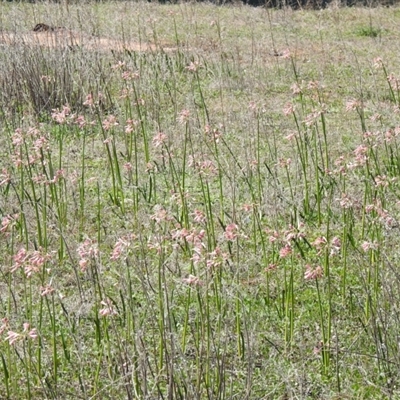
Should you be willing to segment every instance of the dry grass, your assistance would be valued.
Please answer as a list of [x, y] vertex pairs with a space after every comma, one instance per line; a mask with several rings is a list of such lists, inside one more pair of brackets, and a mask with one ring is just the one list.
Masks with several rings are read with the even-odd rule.
[[39, 32], [19, 33], [0, 32], [0, 45], [7, 46], [20, 46], [33, 47], [38, 46], [48, 48], [56, 48], [61, 49], [66, 47], [70, 48], [79, 47], [85, 50], [94, 51], [113, 51], [117, 52], [130, 51], [138, 52], [159, 51], [169, 52], [177, 50], [177, 47], [159, 44], [142, 43], [131, 40], [124, 41], [101, 37], [90, 36], [81, 32], [64, 29], [58, 29], [54, 31]]

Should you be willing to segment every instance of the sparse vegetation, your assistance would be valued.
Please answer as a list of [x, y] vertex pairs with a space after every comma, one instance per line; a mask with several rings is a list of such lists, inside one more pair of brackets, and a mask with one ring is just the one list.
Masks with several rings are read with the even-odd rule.
[[[400, 96], [398, 54], [400, 10], [331, 8], [321, 11], [272, 10], [242, 6], [219, 7], [208, 4], [159, 5], [151, 3], [96, 2], [84, 4], [2, 4], [0, 43], [0, 269], [0, 398], [11, 399], [375, 399], [400, 397], [399, 366], [400, 279], [397, 269], [399, 256], [400, 176], [399, 124]], [[80, 38], [73, 46], [59, 38], [54, 42], [53, 31], [32, 32], [37, 22], [60, 27]], [[378, 34], [361, 34], [354, 26], [380, 26]]]

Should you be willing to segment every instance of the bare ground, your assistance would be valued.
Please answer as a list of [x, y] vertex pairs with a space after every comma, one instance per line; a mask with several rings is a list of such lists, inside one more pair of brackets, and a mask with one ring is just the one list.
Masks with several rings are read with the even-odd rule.
[[131, 40], [125, 41], [121, 41], [104, 37], [91, 36], [78, 32], [65, 29], [58, 29], [54, 31], [20, 33], [0, 32], [0, 45], [13, 46], [17, 45], [36, 46], [51, 48], [74, 47], [80, 47], [88, 50], [117, 51], [125, 51], [125, 50], [142, 52], [151, 51], [164, 51], [169, 52], [177, 50], [177, 48], [165, 45], [159, 45], [148, 43], [143, 43]]

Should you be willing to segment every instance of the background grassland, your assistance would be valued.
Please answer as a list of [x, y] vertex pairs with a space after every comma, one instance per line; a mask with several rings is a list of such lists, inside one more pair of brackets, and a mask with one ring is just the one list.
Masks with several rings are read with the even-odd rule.
[[[349, 9], [330, 8], [322, 11], [269, 10], [242, 6], [219, 7], [208, 4], [161, 5], [150, 3], [112, 2], [77, 5], [2, 3], [0, 9], [0, 237], [0, 397], [10, 399], [374, 399], [399, 397], [399, 242], [400, 108], [399, 33], [400, 12], [397, 8]], [[38, 46], [32, 28], [38, 22], [64, 27], [83, 37], [79, 46]], [[98, 38], [126, 44], [141, 43], [148, 51], [114, 50], [109, 46], [85, 47], [86, 41]]]

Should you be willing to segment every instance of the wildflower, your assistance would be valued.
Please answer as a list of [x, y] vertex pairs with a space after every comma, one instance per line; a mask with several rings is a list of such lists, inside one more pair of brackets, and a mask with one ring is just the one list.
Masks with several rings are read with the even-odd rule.
[[127, 121], [126, 119], [125, 133], [128, 134], [132, 133], [133, 132], [135, 127], [138, 123], [138, 121], [136, 120], [128, 119]]
[[24, 323], [23, 326], [23, 333], [19, 333], [11, 330], [7, 332], [7, 337], [4, 339], [8, 341], [10, 345], [14, 345], [15, 344], [19, 341], [25, 339], [29, 339], [33, 340], [37, 338], [38, 334], [36, 328], [30, 329], [30, 324], [28, 323]]
[[208, 176], [212, 176], [217, 174], [218, 170], [213, 161], [209, 160], [205, 160], [200, 163], [199, 164], [200, 173], [203, 175]]
[[55, 290], [52, 286], [48, 285], [44, 286], [43, 285], [40, 289], [40, 295], [43, 297], [45, 297], [53, 293]]
[[116, 70], [123, 69], [126, 65], [126, 63], [120, 60], [117, 62], [118, 63], [111, 66], [111, 69]]
[[289, 242], [292, 240], [295, 240], [304, 238], [305, 236], [304, 232], [302, 232], [303, 227], [304, 229], [304, 224], [299, 224], [299, 226], [297, 228], [293, 226], [290, 226], [289, 229], [284, 232], [284, 236], [286, 241]]
[[399, 89], [399, 85], [400, 87], [399, 79], [393, 74], [389, 74], [391, 75], [387, 76], [387, 79], [391, 87], [392, 86], [397, 92]]
[[168, 214], [167, 210], [160, 205], [156, 205], [154, 208], [155, 213], [151, 216], [149, 217], [157, 223], [160, 223], [164, 221], [168, 221], [172, 219], [171, 218]]
[[195, 61], [196, 62], [190, 62], [190, 63], [186, 68], [188, 71], [193, 72], [197, 72], [198, 69], [200, 65], [199, 62]]
[[370, 250], [376, 250], [378, 249], [378, 245], [376, 241], [372, 242], [365, 241], [361, 244], [361, 248], [362, 248], [364, 252], [368, 252]]
[[285, 59], [290, 59], [291, 57], [291, 53], [289, 49], [284, 49], [286, 50], [283, 50], [282, 54], [282, 58]]
[[322, 111], [313, 111], [312, 113], [308, 114], [303, 122], [305, 123], [305, 125], [309, 127], [313, 125], [321, 114], [322, 114]]
[[238, 227], [236, 224], [232, 223], [228, 225], [227, 225], [225, 229], [224, 236], [228, 241], [232, 241], [236, 239], [238, 235]]
[[205, 213], [200, 210], [196, 209], [195, 209], [192, 215], [194, 216], [194, 221], [197, 223], [205, 223], [206, 219]]
[[330, 254], [333, 255], [335, 255], [339, 253], [341, 246], [341, 242], [340, 238], [339, 238], [335, 236], [331, 241], [331, 250]]
[[312, 280], [320, 278], [323, 276], [323, 271], [321, 267], [319, 266], [313, 269], [311, 265], [307, 264], [306, 266], [306, 270], [304, 274], [304, 279], [307, 280]]
[[242, 205], [242, 209], [246, 212], [251, 212], [255, 206], [254, 204], [248, 204], [246, 203]]
[[223, 262], [226, 262], [229, 258], [229, 254], [225, 252], [222, 252], [221, 248], [217, 246], [212, 252], [208, 253], [207, 258], [208, 258], [206, 263], [208, 268], [216, 268], [221, 266]]
[[368, 159], [368, 154], [367, 156], [368, 150], [369, 150], [367, 146], [362, 144], [357, 147], [353, 152], [355, 156], [354, 160], [355, 162], [348, 167], [353, 168], [365, 165]]
[[283, 114], [286, 116], [293, 114], [295, 110], [293, 103], [289, 102], [287, 103], [286, 103], [283, 109]]
[[183, 125], [187, 123], [189, 120], [190, 115], [190, 111], [186, 109], [183, 109], [179, 114], [178, 118], [178, 122]]
[[374, 122], [379, 121], [383, 120], [382, 119], [382, 115], [378, 113], [373, 114], [370, 118], [370, 120]]
[[90, 107], [94, 105], [94, 100], [93, 95], [94, 94], [90, 93], [86, 96], [85, 102], [84, 100], [83, 105], [88, 106]]
[[387, 187], [389, 186], [389, 182], [386, 176], [387, 175], [379, 176], [381, 175], [377, 175], [375, 178], [375, 186], [378, 187]]
[[56, 175], [54, 175], [53, 179], [50, 180], [46, 183], [50, 184], [54, 184], [58, 182], [59, 181], [64, 178], [65, 171], [63, 170], [65, 169], [61, 169], [56, 171]]
[[353, 111], [357, 110], [361, 108], [362, 104], [359, 100], [353, 99], [346, 101], [346, 112]]
[[298, 133], [294, 131], [285, 136], [285, 139], [289, 141], [289, 142], [296, 138], [297, 134]]
[[319, 251], [320, 251], [325, 247], [327, 243], [327, 239], [326, 238], [322, 236], [315, 239], [314, 242], [311, 243], [313, 247], [314, 247]]
[[352, 200], [347, 194], [343, 193], [342, 192], [341, 198], [339, 202], [340, 206], [345, 209], [349, 209], [353, 207], [353, 205], [354, 205]]
[[258, 108], [257, 103], [256, 101], [250, 101], [248, 107], [253, 113], [256, 113]]
[[317, 90], [321, 88], [321, 85], [319, 81], [309, 81], [308, 86], [307, 84], [307, 89], [312, 90]]
[[383, 66], [383, 61], [381, 57], [377, 57], [373, 59], [373, 66], [376, 70], [377, 69]]
[[51, 116], [53, 120], [59, 124], [63, 124], [67, 121], [67, 117], [70, 115], [71, 111], [70, 107], [68, 105], [64, 105], [62, 110], [61, 111], [57, 108], [58, 109], [53, 109], [52, 112]]
[[137, 71], [133, 71], [127, 70], [123, 72], [122, 72], [121, 76], [123, 80], [129, 81], [138, 79], [140, 76], [139, 72]]
[[278, 163], [275, 165], [278, 166], [282, 168], [288, 168], [292, 161], [291, 158], [286, 159], [280, 158]]
[[17, 128], [12, 136], [12, 145], [18, 148], [22, 146], [24, 142], [24, 140], [23, 133], [21, 128]]
[[297, 95], [301, 93], [302, 91], [301, 87], [300, 86], [296, 81], [290, 88], [291, 90], [293, 95]]
[[37, 138], [34, 143], [33, 146], [34, 151], [39, 154], [42, 149], [47, 150], [51, 149], [50, 148], [49, 143], [47, 138], [43, 136], [42, 136], [38, 138]]
[[8, 172], [6, 168], [3, 168], [1, 173], [0, 174], [0, 186], [2, 186], [11, 182], [11, 176], [9, 172]]
[[119, 125], [117, 121], [115, 116], [114, 115], [110, 115], [103, 121], [102, 125], [104, 130], [110, 130], [113, 126], [117, 126]]
[[131, 234], [133, 235], [127, 235], [122, 237], [118, 239], [114, 246], [112, 254], [110, 258], [110, 260], [118, 260], [124, 252], [128, 249], [131, 244], [131, 242], [135, 237], [135, 235]]
[[84, 240], [84, 242], [80, 244], [76, 250], [80, 258], [79, 262], [78, 263], [83, 273], [87, 268], [91, 259], [96, 259], [98, 255], [98, 247], [96, 242], [88, 238]]
[[281, 247], [279, 254], [281, 258], [285, 258], [291, 255], [292, 253], [292, 247], [291, 249], [290, 245], [286, 244], [282, 249]]
[[23, 336], [18, 333], [13, 331], [8, 331], [7, 335], [8, 336], [4, 339], [8, 341], [10, 345], [13, 345]]
[[220, 125], [219, 128], [213, 128], [209, 125], [207, 124], [205, 127], [205, 132], [208, 137], [213, 141], [216, 143], [218, 143], [220, 138], [222, 135], [221, 129], [223, 129], [223, 125]]
[[12, 273], [19, 269], [25, 262], [27, 260], [28, 256], [28, 254], [25, 248], [21, 248], [13, 258], [14, 262], [14, 264], [11, 269], [11, 271]]
[[36, 328], [30, 329], [30, 324], [28, 323], [24, 323], [23, 326], [23, 331], [28, 338], [32, 339], [36, 339], [38, 335], [37, 332]]
[[186, 278], [184, 278], [183, 277], [182, 282], [187, 284], [191, 286], [200, 286], [204, 284], [199, 278], [191, 274]]
[[273, 271], [277, 269], [277, 264], [275, 263], [270, 263], [265, 269], [266, 272]]
[[100, 304], [104, 306], [103, 308], [99, 310], [99, 315], [103, 317], [118, 315], [118, 313], [115, 309], [112, 302], [108, 297], [106, 300], [101, 301], [101, 303]]
[[2, 335], [6, 329], [9, 329], [9, 322], [8, 318], [4, 318], [1, 320], [2, 324], [0, 327], [0, 335]]
[[128, 162], [124, 164], [123, 167], [124, 171], [129, 172], [133, 170], [133, 166], [132, 163]]
[[11, 215], [7, 215], [2, 218], [0, 233], [6, 233], [9, 229], [15, 225], [15, 221], [18, 219], [19, 215], [17, 214], [16, 214], [12, 216]]
[[162, 132], [160, 132], [154, 136], [152, 142], [155, 147], [159, 147], [164, 144], [167, 139], [167, 135]]
[[76, 117], [74, 122], [78, 125], [80, 129], [83, 129], [86, 125], [86, 121], [84, 116], [83, 115], [79, 115]]

